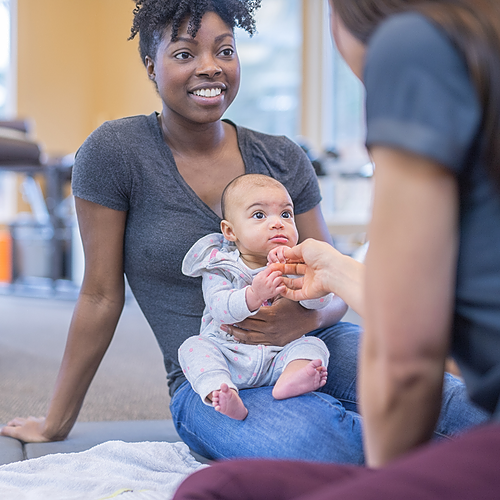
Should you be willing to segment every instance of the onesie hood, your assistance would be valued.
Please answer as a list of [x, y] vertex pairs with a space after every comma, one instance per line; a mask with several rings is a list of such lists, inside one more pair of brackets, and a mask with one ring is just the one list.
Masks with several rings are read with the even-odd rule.
[[[193, 277], [200, 277], [204, 271], [209, 271], [213, 269], [220, 269], [222, 261], [225, 267], [230, 272], [231, 270], [239, 275], [242, 271], [238, 262], [240, 254], [235, 244], [225, 239], [223, 235], [219, 233], [212, 233], [198, 240], [185, 255], [182, 264], [182, 270], [183, 274]], [[249, 272], [249, 277], [251, 280], [251, 275]]]

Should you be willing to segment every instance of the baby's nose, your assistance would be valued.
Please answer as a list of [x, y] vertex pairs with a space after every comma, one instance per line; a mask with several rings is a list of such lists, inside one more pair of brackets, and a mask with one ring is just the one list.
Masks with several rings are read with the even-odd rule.
[[272, 218], [272, 227], [283, 227], [283, 223], [281, 219], [281, 217], [277, 216]]

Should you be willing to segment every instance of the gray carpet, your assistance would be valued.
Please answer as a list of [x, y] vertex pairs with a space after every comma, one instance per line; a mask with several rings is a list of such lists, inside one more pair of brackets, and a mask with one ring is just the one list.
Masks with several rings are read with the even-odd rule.
[[[46, 412], [63, 353], [68, 329], [75, 301], [18, 297], [0, 294], [0, 423], [4, 423], [16, 416], [42, 415]], [[171, 417], [168, 407], [169, 401], [165, 372], [161, 353], [151, 330], [134, 299], [128, 298], [114, 338], [90, 388], [78, 420], [84, 421], [159, 420]], [[344, 319], [359, 324], [360, 318], [350, 310]]]
[[[75, 301], [16, 297], [0, 295], [0, 422], [6, 422], [16, 416], [41, 415], [45, 414], [64, 349], [67, 331]], [[113, 340], [92, 384], [79, 417], [79, 421], [128, 420], [154, 420], [170, 418], [168, 392], [161, 352], [151, 331], [134, 299], [128, 299]]]

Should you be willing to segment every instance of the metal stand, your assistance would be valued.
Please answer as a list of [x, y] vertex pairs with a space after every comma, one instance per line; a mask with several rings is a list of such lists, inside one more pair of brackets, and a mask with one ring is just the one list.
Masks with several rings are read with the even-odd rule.
[[[44, 288], [42, 295], [52, 295], [69, 294], [73, 299], [77, 293], [77, 288], [71, 280], [71, 262], [69, 261], [71, 253], [71, 227], [68, 227], [67, 220], [59, 214], [57, 210], [64, 198], [64, 187], [70, 182], [72, 166], [68, 166], [57, 160], [53, 160], [43, 165], [6, 165], [0, 164], [0, 171], [4, 170], [24, 174], [33, 178], [38, 175], [45, 177], [46, 189], [45, 203], [48, 213], [48, 223], [52, 228], [52, 235], [50, 239], [50, 269], [49, 276], [40, 279], [38, 288]], [[14, 251], [12, 257], [13, 270], [12, 275], [12, 283], [2, 288], [0, 292], [21, 295], [37, 295], [33, 290], [33, 282], [36, 281], [20, 275], [18, 257]]]

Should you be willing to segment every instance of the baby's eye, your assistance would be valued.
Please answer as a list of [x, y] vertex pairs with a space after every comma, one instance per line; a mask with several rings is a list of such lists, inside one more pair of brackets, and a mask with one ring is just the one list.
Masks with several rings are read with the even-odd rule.
[[289, 211], [285, 211], [282, 213], [282, 217], [286, 219], [288, 219], [293, 218], [293, 214]]
[[264, 213], [259, 211], [260, 212], [255, 212], [252, 216], [253, 218], [258, 219], [263, 219], [265, 218], [265, 214]]
[[175, 55], [175, 59], [186, 60], [192, 56], [187, 52], [182, 52]]

